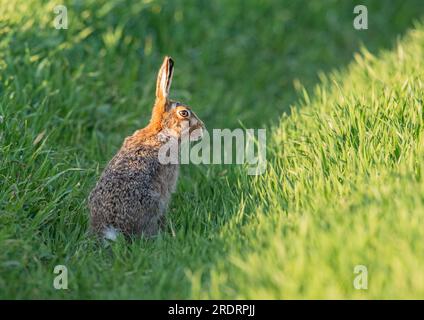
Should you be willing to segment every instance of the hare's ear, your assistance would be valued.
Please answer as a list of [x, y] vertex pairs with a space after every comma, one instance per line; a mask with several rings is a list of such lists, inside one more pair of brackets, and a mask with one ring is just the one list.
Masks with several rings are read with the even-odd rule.
[[159, 71], [157, 79], [156, 92], [156, 97], [159, 99], [167, 99], [169, 95], [169, 92], [172, 80], [173, 72], [174, 62], [171, 57], [167, 56], [166, 56]]

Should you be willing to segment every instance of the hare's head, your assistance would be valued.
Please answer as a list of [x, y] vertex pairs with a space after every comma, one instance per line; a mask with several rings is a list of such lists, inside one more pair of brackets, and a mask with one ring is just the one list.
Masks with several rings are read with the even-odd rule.
[[151, 122], [155, 123], [160, 129], [161, 135], [170, 136], [180, 139], [182, 134], [186, 133], [190, 133], [190, 140], [197, 140], [201, 138], [205, 127], [203, 123], [192, 110], [190, 107], [179, 102], [169, 99], [169, 94], [173, 73], [174, 61], [168, 55], [164, 60], [158, 74], [156, 88], [156, 101], [153, 110], [152, 118]]

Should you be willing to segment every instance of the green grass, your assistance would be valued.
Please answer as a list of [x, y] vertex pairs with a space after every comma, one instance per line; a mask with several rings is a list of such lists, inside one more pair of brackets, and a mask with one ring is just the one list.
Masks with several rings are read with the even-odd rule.
[[[52, 27], [54, 1], [20, 1], [0, 0], [0, 159], [0, 298], [363, 298], [424, 298], [424, 176], [424, 81], [424, 25], [418, 22], [424, 12], [422, 0], [394, 1], [363, 1], [369, 8], [369, 31], [355, 31], [352, 26], [354, 1], [242, 1], [186, 2], [144, 1], [68, 1], [69, 30], [56, 30]], [[155, 75], [164, 54], [171, 54], [176, 62], [172, 96], [193, 106], [208, 128], [267, 128], [267, 173], [258, 177], [247, 176], [245, 166], [183, 166], [179, 185], [170, 207], [167, 229], [154, 240], [119, 241], [101, 246], [87, 235], [88, 213], [86, 199], [101, 171], [126, 136], [147, 123], [153, 99]], [[69, 271], [69, 290], [63, 291], [53, 289], [54, 265], [65, 264]], [[357, 264], [369, 267], [368, 291], [353, 289], [354, 268]]]

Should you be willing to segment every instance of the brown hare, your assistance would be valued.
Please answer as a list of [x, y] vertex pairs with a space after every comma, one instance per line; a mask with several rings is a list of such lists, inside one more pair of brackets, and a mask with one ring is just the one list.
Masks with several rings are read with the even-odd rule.
[[162, 164], [159, 158], [160, 149], [171, 139], [180, 139], [185, 127], [190, 134], [196, 132], [199, 139], [204, 129], [204, 124], [188, 106], [169, 99], [169, 92], [173, 74], [174, 61], [169, 56], [165, 58], [157, 76], [156, 97], [150, 122], [145, 128], [138, 130], [126, 138], [121, 148], [108, 164], [89, 197], [89, 206], [91, 214], [90, 225], [91, 231], [102, 237], [114, 240], [119, 232], [126, 236], [143, 235], [150, 237], [158, 233], [171, 196], [175, 189], [178, 177], [179, 167], [178, 163]]

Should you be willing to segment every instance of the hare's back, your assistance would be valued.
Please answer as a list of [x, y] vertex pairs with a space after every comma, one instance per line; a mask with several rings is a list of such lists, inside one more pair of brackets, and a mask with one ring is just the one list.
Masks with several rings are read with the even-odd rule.
[[121, 150], [109, 163], [105, 169], [100, 179], [98, 184], [103, 184], [109, 187], [108, 190], [118, 192], [122, 194], [122, 189], [139, 190], [148, 189], [157, 174], [159, 165], [157, 158], [157, 151], [141, 148], [136, 150]]
[[101, 230], [108, 226], [114, 226], [132, 233], [142, 221], [132, 221], [147, 209], [154, 209], [157, 196], [152, 188], [158, 171], [159, 166], [156, 155], [152, 152], [133, 152], [126, 152], [121, 150], [108, 164], [95, 187], [92, 191], [89, 197], [89, 204], [91, 215], [92, 227], [96, 230]]

